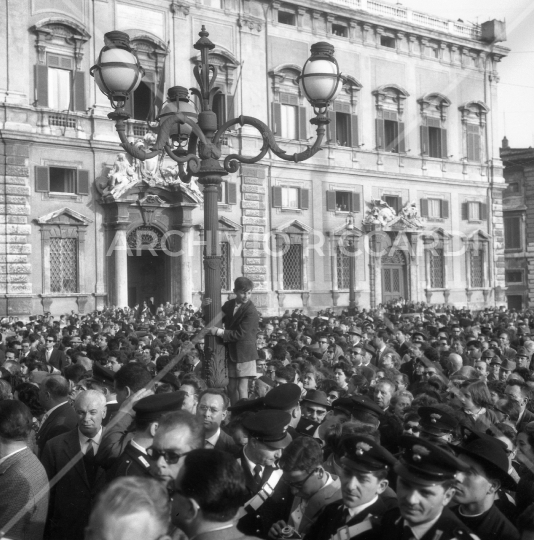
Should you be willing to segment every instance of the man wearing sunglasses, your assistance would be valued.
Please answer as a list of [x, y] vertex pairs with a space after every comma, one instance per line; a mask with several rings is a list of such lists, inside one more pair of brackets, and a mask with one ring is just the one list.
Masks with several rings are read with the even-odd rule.
[[291, 443], [291, 437], [287, 432], [287, 428], [291, 420], [291, 416], [288, 412], [280, 410], [263, 410], [244, 420], [243, 426], [248, 434], [248, 442], [241, 451], [239, 461], [244, 472], [249, 499], [245, 504], [238, 523], [238, 528], [243, 534], [265, 538], [273, 523], [286, 517], [291, 507], [292, 497], [288, 486], [281, 481], [282, 472], [277, 466], [283, 450]]
[[205, 439], [205, 430], [200, 420], [187, 411], [181, 410], [163, 415], [159, 422], [152, 445], [146, 450], [150, 463], [150, 472], [152, 476], [167, 486], [176, 479], [182, 463], [181, 457], [194, 449], [203, 448]]
[[283, 537], [282, 529], [287, 526], [293, 527], [300, 536], [305, 536], [312, 527], [322, 509], [327, 505], [339, 500], [341, 496], [341, 485], [338, 477], [330, 474], [322, 468], [323, 456], [321, 446], [315, 439], [308, 437], [301, 437], [291, 442], [285, 450], [280, 462], [280, 466], [283, 471], [282, 481], [287, 484], [295, 497], [287, 523], [283, 520], [274, 523], [269, 532], [269, 538], [275, 540]]
[[335, 470], [339, 473], [342, 500], [328, 504], [306, 536], [304, 540], [321, 540], [330, 538], [338, 533], [340, 538], [347, 539], [365, 536], [372, 533], [371, 516], [381, 517], [389, 507], [381, 496], [388, 486], [387, 477], [397, 462], [394, 456], [368, 436], [356, 435], [348, 435], [342, 438], [335, 452], [334, 459]]
[[57, 336], [53, 334], [49, 334], [46, 338], [46, 346], [45, 350], [40, 353], [39, 360], [44, 363], [52, 366], [57, 369], [61, 371], [68, 365], [65, 353], [55, 348], [57, 341]]

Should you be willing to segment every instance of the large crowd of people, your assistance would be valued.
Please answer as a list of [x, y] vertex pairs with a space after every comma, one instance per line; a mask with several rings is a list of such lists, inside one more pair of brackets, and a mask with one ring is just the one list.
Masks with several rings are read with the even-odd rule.
[[[0, 323], [0, 538], [39, 540], [171, 540], [226, 540], [302, 538], [306, 540], [457, 540], [516, 540], [534, 537], [534, 312], [492, 308], [479, 310], [396, 301], [374, 309], [326, 310], [308, 317], [302, 310], [287, 311], [281, 316], [262, 317], [251, 300], [252, 282], [238, 277], [233, 298], [223, 306], [223, 328], [217, 328], [190, 304], [154, 306], [147, 302], [132, 309], [111, 307], [94, 313], [3, 319]], [[209, 362], [204, 356], [204, 337], [209, 332], [225, 343], [228, 380], [225, 388], [210, 388], [206, 383]]]

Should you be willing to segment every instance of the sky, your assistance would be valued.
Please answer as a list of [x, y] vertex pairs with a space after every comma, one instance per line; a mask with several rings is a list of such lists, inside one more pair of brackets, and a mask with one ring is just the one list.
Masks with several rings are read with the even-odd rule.
[[506, 135], [512, 148], [534, 147], [534, 31], [534, 0], [449, 0], [445, 1], [427, 0], [402, 0], [398, 2], [409, 8], [453, 20], [461, 19], [466, 22], [476, 22], [480, 23], [493, 19], [505, 20], [507, 28], [507, 41], [501, 44], [511, 49], [510, 54], [499, 63], [497, 69], [500, 75], [499, 92], [499, 139]]

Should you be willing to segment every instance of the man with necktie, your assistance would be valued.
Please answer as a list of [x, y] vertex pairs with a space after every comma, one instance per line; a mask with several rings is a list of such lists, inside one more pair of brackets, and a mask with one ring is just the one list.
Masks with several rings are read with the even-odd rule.
[[45, 536], [54, 540], [82, 540], [96, 496], [105, 483], [104, 471], [95, 462], [95, 455], [102, 439], [102, 422], [106, 414], [106, 398], [100, 391], [88, 390], [78, 395], [73, 406], [78, 418], [78, 427], [51, 439], [45, 446], [41, 460], [50, 481], [61, 475], [50, 491], [50, 504]]
[[306, 536], [304, 540], [327, 540], [339, 532], [340, 537], [348, 539], [353, 538], [367, 538], [374, 535], [373, 528], [376, 524], [375, 520], [379, 519], [389, 508], [389, 502], [381, 497], [388, 486], [388, 476], [397, 462], [394, 456], [369, 436], [361, 435], [347, 435], [342, 438], [335, 451], [334, 460], [335, 468], [339, 475], [342, 500], [334, 502], [326, 506], [314, 525]]
[[[224, 329], [215, 327], [207, 329], [211, 334], [222, 338], [226, 346], [228, 365], [228, 373], [229, 379], [228, 392], [233, 405], [240, 399], [247, 398], [249, 378], [256, 378], [256, 360], [258, 356], [256, 345], [256, 337], [259, 330], [259, 314], [251, 299], [253, 287], [253, 282], [245, 277], [238, 277], [234, 283], [234, 290], [235, 298], [228, 301], [222, 306]], [[205, 298], [204, 305], [211, 303], [211, 299]]]

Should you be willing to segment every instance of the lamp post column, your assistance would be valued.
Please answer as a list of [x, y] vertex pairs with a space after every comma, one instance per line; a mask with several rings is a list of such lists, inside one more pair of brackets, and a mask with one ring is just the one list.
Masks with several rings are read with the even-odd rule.
[[356, 277], [355, 272], [355, 251], [356, 253], [354, 237], [348, 240], [349, 264], [349, 312], [352, 316], [356, 308], [356, 302], [355, 281]]
[[114, 253], [114, 259], [115, 295], [115, 305], [122, 308], [128, 305], [128, 275], [127, 264], [128, 250], [126, 230], [130, 224], [126, 223], [117, 223], [115, 226]]

